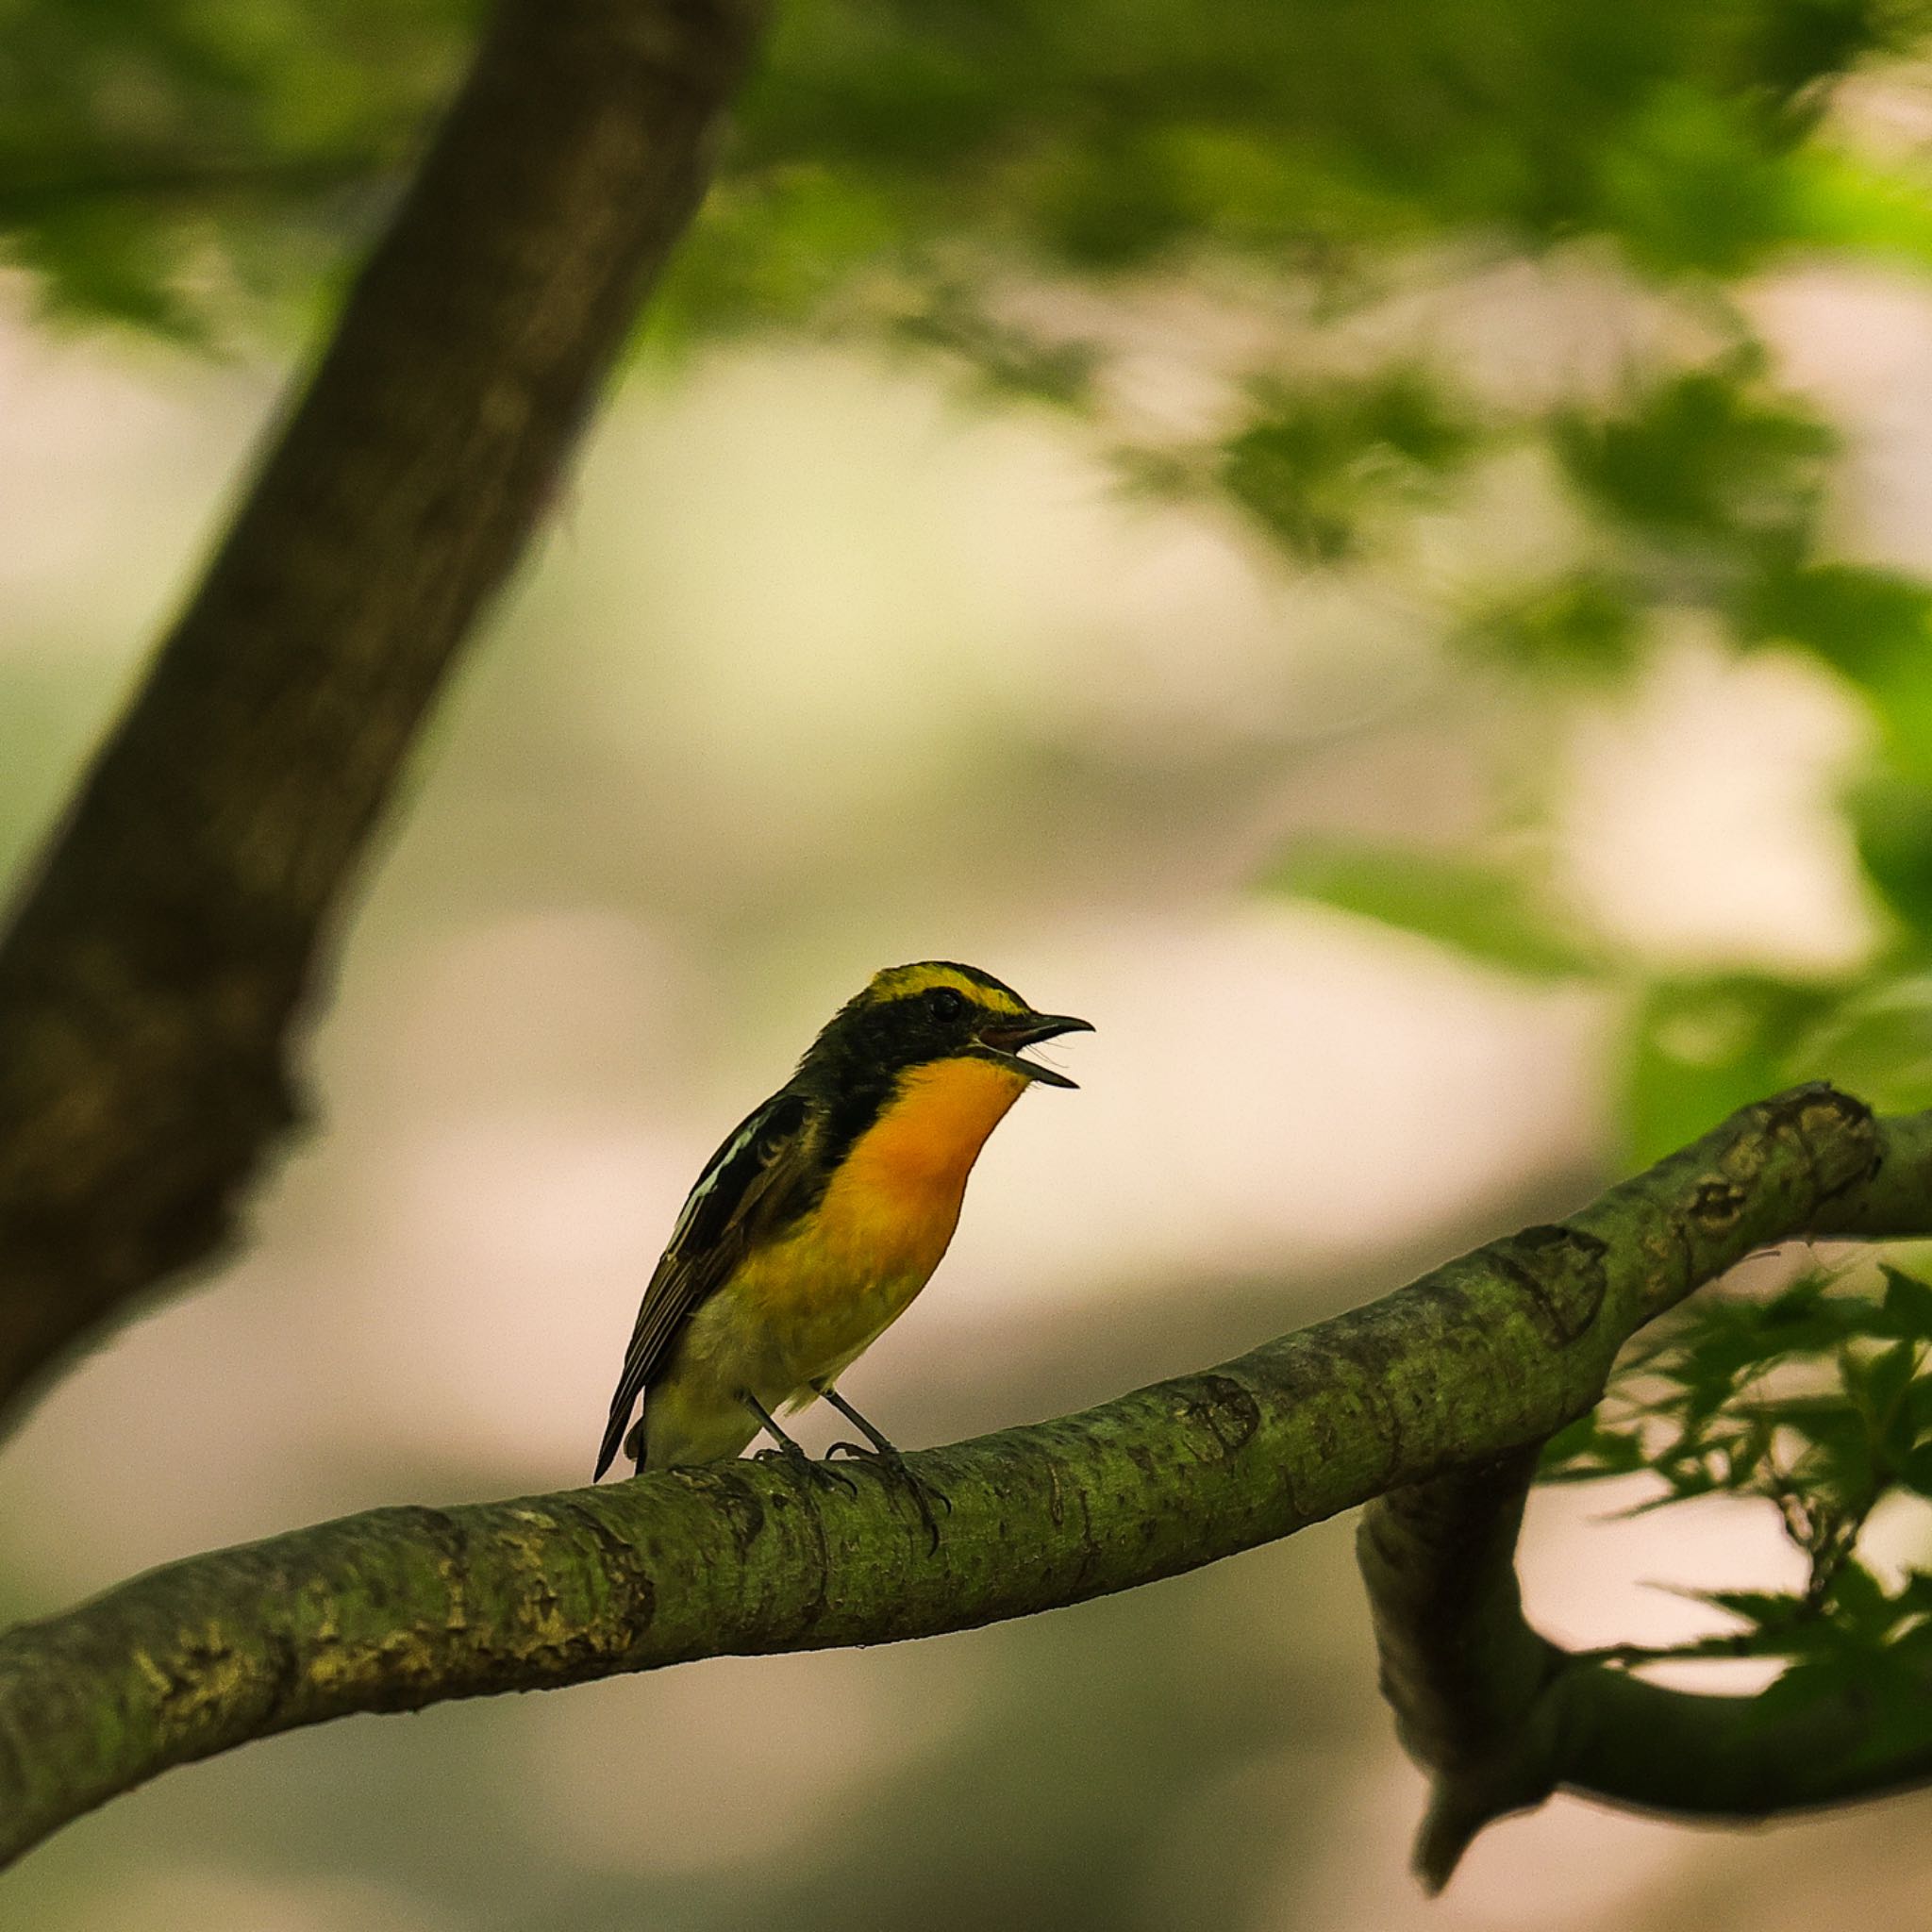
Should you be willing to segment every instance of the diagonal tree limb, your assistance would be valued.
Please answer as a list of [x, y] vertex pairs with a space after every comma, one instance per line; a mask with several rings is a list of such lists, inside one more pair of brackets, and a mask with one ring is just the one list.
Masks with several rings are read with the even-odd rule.
[[[821, 1492], [782, 1468], [745, 1462], [666, 1473], [596, 1490], [452, 1509], [384, 1509], [173, 1564], [0, 1640], [0, 1858], [16, 1856], [70, 1819], [166, 1769], [262, 1736], [358, 1711], [416, 1708], [447, 1699], [555, 1686], [693, 1658], [879, 1642], [964, 1628], [1128, 1589], [1263, 1543], [1374, 1497], [1524, 1451], [1594, 1404], [1619, 1346], [1636, 1327], [1759, 1246], [1810, 1231], [1854, 1231], [1878, 1208], [1901, 1232], [1904, 1208], [1884, 1191], [1897, 1168], [1932, 1158], [1932, 1114], [1880, 1123], [1844, 1095], [1812, 1087], [1758, 1105], [1557, 1227], [1533, 1228], [1454, 1261], [1371, 1306], [1273, 1341], [1222, 1367], [1146, 1388], [1089, 1411], [911, 1457], [916, 1473], [953, 1499], [935, 1551], [913, 1501], [885, 1472], [858, 1470], [858, 1494]], [[1489, 1599], [1514, 1591], [1494, 1570], [1472, 1569], [1463, 1584], [1437, 1576], [1453, 1628], [1476, 1627]], [[1513, 1679], [1524, 1638], [1506, 1630], [1499, 1673]], [[1433, 1713], [1417, 1701], [1410, 1740], [1428, 1742]]]
[[219, 1249], [242, 1194], [293, 1118], [291, 1040], [326, 960], [330, 930], [429, 703], [482, 608], [522, 553], [636, 310], [696, 205], [723, 115], [749, 58], [762, 0], [503, 0], [475, 66], [348, 302], [322, 363], [278, 433], [202, 581], [39, 864], [0, 946], [0, 1405], [133, 1298]]
[[[1560, 1788], [1629, 1808], [1738, 1823], [1824, 1807], [1932, 1780], [1932, 1681], [1924, 1724], [1893, 1731], [1874, 1746], [1875, 1710], [1844, 1696], [1821, 1696], [1800, 1707], [1774, 1711], [1757, 1696], [1693, 1694], [1665, 1689], [1547, 1641], [1525, 1620], [1514, 1568], [1518, 1535], [1542, 1445], [1535, 1441], [1480, 1463], [1384, 1494], [1363, 1510], [1357, 1545], [1378, 1645], [1381, 1682], [1406, 1749], [1430, 1775], [1431, 1798], [1414, 1850], [1418, 1875], [1439, 1892], [1479, 1831], [1504, 1816], [1540, 1805]], [[1883, 1159], [1859, 1186], [1829, 1200], [1805, 1231], [1816, 1237], [1921, 1237], [1932, 1230], [1932, 1143], [1917, 1118], [1883, 1124]]]

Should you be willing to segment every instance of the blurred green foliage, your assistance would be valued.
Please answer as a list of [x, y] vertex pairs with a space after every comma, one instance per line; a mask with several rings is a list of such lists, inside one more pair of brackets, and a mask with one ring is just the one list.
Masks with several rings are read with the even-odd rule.
[[1305, 841], [1264, 881], [1267, 885], [1345, 911], [1404, 927], [1488, 964], [1534, 977], [1562, 978], [1592, 973], [1600, 963], [1586, 937], [1572, 931], [1526, 875], [1504, 863], [1401, 847], [1312, 844]]
[[1340, 383], [1294, 393], [1274, 384], [1257, 385], [1243, 422], [1219, 449], [1215, 482], [1291, 555], [1318, 562], [1341, 561], [1353, 551], [1369, 505], [1399, 492], [1426, 497], [1429, 480], [1456, 471], [1477, 442], [1474, 427], [1457, 419], [1435, 386], [1416, 369], [1398, 369], [1359, 383]]
[[334, 0], [323, 7], [262, 0], [0, 0], [0, 225], [14, 258], [36, 271], [50, 304], [72, 312], [108, 315], [163, 332], [197, 334], [208, 325], [211, 296], [292, 274], [313, 275], [357, 218], [408, 149], [424, 110], [458, 63], [475, 9], [463, 0]]

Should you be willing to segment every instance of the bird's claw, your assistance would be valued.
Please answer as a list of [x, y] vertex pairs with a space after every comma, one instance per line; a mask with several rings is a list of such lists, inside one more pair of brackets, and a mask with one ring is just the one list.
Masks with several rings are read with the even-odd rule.
[[899, 1452], [880, 1450], [847, 1441], [832, 1442], [826, 1452], [827, 1461], [841, 1451], [849, 1457], [872, 1461], [901, 1481], [927, 1495], [950, 1511], [952, 1507], [951, 1499], [935, 1486], [914, 1473]]
[[828, 1467], [826, 1462], [813, 1460], [794, 1446], [791, 1448], [771, 1447], [756, 1452], [753, 1459], [762, 1461], [778, 1460], [798, 1469], [808, 1482], [821, 1489], [841, 1489], [850, 1495], [857, 1497], [858, 1486], [843, 1473]]
[[831, 1444], [826, 1451], [827, 1462], [841, 1450], [850, 1457], [870, 1461], [880, 1468], [888, 1477], [901, 1482], [910, 1492], [927, 1530], [931, 1546], [937, 1550], [940, 1530], [931, 1507], [935, 1502], [949, 1515], [953, 1508], [951, 1498], [915, 1473], [896, 1449], [882, 1449], [841, 1440]]

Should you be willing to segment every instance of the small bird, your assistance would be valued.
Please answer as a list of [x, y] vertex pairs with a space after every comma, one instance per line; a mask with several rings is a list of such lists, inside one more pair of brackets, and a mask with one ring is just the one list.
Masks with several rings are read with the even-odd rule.
[[936, 1269], [955, 1230], [969, 1173], [990, 1133], [1031, 1082], [1074, 1088], [1064, 1074], [1020, 1057], [1020, 1048], [1091, 1026], [1082, 1019], [1037, 1012], [1003, 982], [971, 966], [932, 960], [882, 971], [824, 1027], [789, 1082], [739, 1125], [708, 1165], [684, 1205], [641, 1301], [592, 1476], [601, 1479], [622, 1445], [639, 1472], [735, 1458], [761, 1429], [817, 1480], [842, 1480], [807, 1457], [774, 1418], [823, 1396], [871, 1445], [833, 1444], [905, 1473], [897, 1450], [836, 1391], [837, 1377], [908, 1307]]

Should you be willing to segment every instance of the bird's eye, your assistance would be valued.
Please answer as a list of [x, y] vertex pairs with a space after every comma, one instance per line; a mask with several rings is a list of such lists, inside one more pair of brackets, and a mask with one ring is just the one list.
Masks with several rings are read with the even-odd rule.
[[956, 989], [941, 987], [933, 990], [927, 996], [929, 1009], [935, 1018], [947, 1022], [958, 1019], [965, 1009], [966, 1000]]

